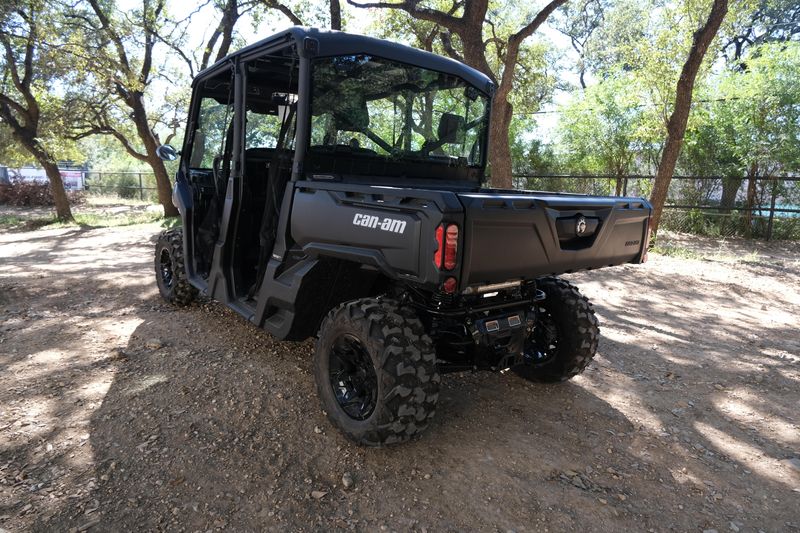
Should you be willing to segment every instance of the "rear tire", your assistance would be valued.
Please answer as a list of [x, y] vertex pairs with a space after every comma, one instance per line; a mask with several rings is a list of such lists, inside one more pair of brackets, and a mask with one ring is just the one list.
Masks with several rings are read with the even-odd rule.
[[435, 352], [432, 342], [414, 311], [389, 298], [357, 300], [345, 303], [332, 310], [323, 322], [316, 344], [313, 365], [318, 394], [323, 408], [331, 422], [349, 438], [362, 445], [377, 446], [405, 441], [422, 432], [434, 415], [438, 397], [440, 377], [436, 367]]
[[154, 264], [157, 284], [161, 295], [166, 301], [179, 306], [185, 306], [194, 301], [198, 293], [197, 289], [190, 284], [187, 278], [184, 260], [182, 228], [163, 231], [158, 238], [155, 249], [155, 260]]
[[[598, 322], [591, 304], [587, 298], [580, 293], [576, 287], [563, 279], [551, 277], [537, 280], [537, 288], [546, 293], [546, 299], [537, 304], [537, 327], [526, 343], [526, 358], [529, 362], [512, 367], [513, 371], [526, 380], [540, 382], [556, 382], [565, 381], [581, 373], [588, 365], [596, 353], [599, 337], [599, 329]], [[541, 363], [536, 363], [537, 359], [542, 359]]]

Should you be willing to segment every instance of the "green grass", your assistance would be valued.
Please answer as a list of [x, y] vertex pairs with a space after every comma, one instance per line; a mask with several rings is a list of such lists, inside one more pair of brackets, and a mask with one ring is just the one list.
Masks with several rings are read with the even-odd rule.
[[656, 245], [651, 249], [651, 253], [677, 258], [686, 259], [703, 260], [704, 255], [684, 247], [668, 245]]
[[25, 223], [26, 219], [22, 217], [16, 215], [4, 214], [0, 214], [0, 229], [7, 229], [14, 228], [21, 225]]
[[139, 213], [125, 213], [109, 215], [104, 215], [92, 213], [77, 213], [74, 215], [76, 223], [81, 226], [100, 227], [112, 227], [145, 224], [159, 221], [164, 218], [162, 213], [153, 211], [147, 211]]
[[162, 217], [160, 226], [166, 229], [171, 229], [182, 226], [182, 220], [180, 216], [174, 217]]
[[682, 259], [692, 260], [713, 261], [729, 262], [736, 263], [760, 263], [760, 257], [757, 251], [751, 252], [745, 255], [734, 256], [729, 253], [724, 253], [720, 251], [713, 251], [699, 252], [685, 247], [668, 244], [662, 245], [657, 244], [651, 249], [651, 253]]
[[0, 229], [22, 230], [53, 229], [75, 227], [93, 228], [126, 226], [159, 222], [162, 227], [169, 228], [180, 226], [180, 217], [165, 218], [160, 211], [129, 212], [123, 213], [103, 214], [73, 210], [74, 222], [62, 222], [54, 216], [47, 216], [25, 217], [13, 214], [6, 214], [0, 215]]
[[138, 198], [123, 198], [116, 195], [106, 194], [86, 194], [84, 202], [89, 206], [105, 206], [116, 205], [141, 206], [152, 205], [153, 202], [146, 200], [141, 200]]

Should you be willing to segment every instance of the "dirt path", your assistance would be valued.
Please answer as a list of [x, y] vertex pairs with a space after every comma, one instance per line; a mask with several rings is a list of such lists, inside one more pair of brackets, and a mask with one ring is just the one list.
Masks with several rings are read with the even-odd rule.
[[[318, 406], [310, 370], [311, 343], [278, 343], [213, 302], [177, 311], [159, 300], [152, 275], [151, 240], [158, 228], [152, 225], [90, 230], [70, 229], [0, 234], [0, 528], [5, 530], [190, 531], [328, 530], [501, 531], [800, 531], [800, 332], [800, 265], [796, 247], [775, 247], [774, 258], [735, 248], [747, 261], [677, 259], [655, 255], [644, 267], [623, 267], [570, 276], [594, 302], [601, 320], [602, 338], [597, 358], [583, 376], [559, 386], [530, 385], [508, 374], [445, 375], [436, 420], [420, 441], [380, 450], [355, 447], [329, 426]], [[355, 484], [347, 491], [341, 482], [343, 474], [351, 473]]]

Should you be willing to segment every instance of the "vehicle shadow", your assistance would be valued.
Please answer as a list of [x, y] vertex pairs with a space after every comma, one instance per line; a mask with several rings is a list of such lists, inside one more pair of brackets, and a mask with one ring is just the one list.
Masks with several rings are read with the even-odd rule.
[[[160, 301], [152, 284], [151, 243], [133, 230], [109, 237], [102, 232], [88, 232], [75, 242], [42, 242], [0, 266], [0, 283], [17, 287], [7, 295], [1, 337], [18, 350], [0, 352], [0, 371], [13, 378], [4, 407], [38, 409], [37, 422], [8, 430], [13, 438], [0, 447], [2, 476], [17, 494], [27, 493], [44, 510], [29, 523], [33, 531], [93, 527], [98, 530], [380, 530], [479, 530], [684, 531], [745, 526], [769, 531], [790, 529], [800, 480], [782, 461], [797, 451], [798, 339], [786, 316], [797, 313], [791, 296], [766, 287], [760, 292], [739, 283], [669, 272], [668, 264], [655, 269], [626, 267], [572, 276], [594, 301], [601, 320], [601, 343], [597, 357], [584, 374], [565, 384], [530, 384], [508, 373], [445, 375], [436, 419], [418, 441], [381, 449], [366, 449], [348, 442], [327, 421], [320, 408], [310, 370], [312, 343], [280, 343], [218, 304], [203, 301], [186, 308], [173, 308]], [[0, 515], [21, 515], [22, 502], [0, 506]], [[351, 473], [355, 485], [345, 490], [341, 475]]]
[[[785, 445], [764, 431], [751, 431], [727, 420], [715, 382], [736, 383], [749, 379], [746, 373], [709, 358], [703, 363], [713, 380], [687, 381], [685, 367], [651, 349], [603, 339], [596, 362], [575, 381], [556, 385], [530, 384], [510, 374], [468, 374], [445, 376], [436, 421], [418, 441], [383, 449], [366, 449], [350, 443], [328, 424], [320, 410], [310, 370], [311, 343], [279, 343], [215, 303], [182, 310], [145, 311], [125, 350], [128, 355], [91, 421], [90, 440], [95, 456], [94, 478], [99, 482], [92, 495], [102, 511], [94, 515], [99, 529], [329, 530], [335, 528], [453, 530], [575, 528], [589, 531], [667, 529], [682, 531], [722, 524], [721, 520], [750, 522], [756, 518], [764, 530], [784, 527], [772, 512], [775, 496], [787, 493], [789, 480], [751, 464], [747, 454], [757, 453], [776, 461], [782, 458]], [[789, 423], [794, 415], [787, 399], [771, 416]], [[76, 516], [63, 516], [67, 524], [77, 526], [86, 521], [84, 506]], [[612, 309], [600, 306], [608, 322], [625, 324]], [[349, 471], [356, 481], [351, 491], [342, 488], [341, 476]], [[764, 379], [781, 383], [781, 365], [770, 369]], [[740, 399], [750, 409], [763, 409], [759, 398]]]

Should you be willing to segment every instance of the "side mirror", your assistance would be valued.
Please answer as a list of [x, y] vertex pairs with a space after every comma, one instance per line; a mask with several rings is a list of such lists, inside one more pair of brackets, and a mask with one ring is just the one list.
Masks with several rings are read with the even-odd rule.
[[161, 145], [155, 150], [158, 157], [165, 161], [173, 161], [177, 159], [179, 154], [175, 148], [168, 144]]

